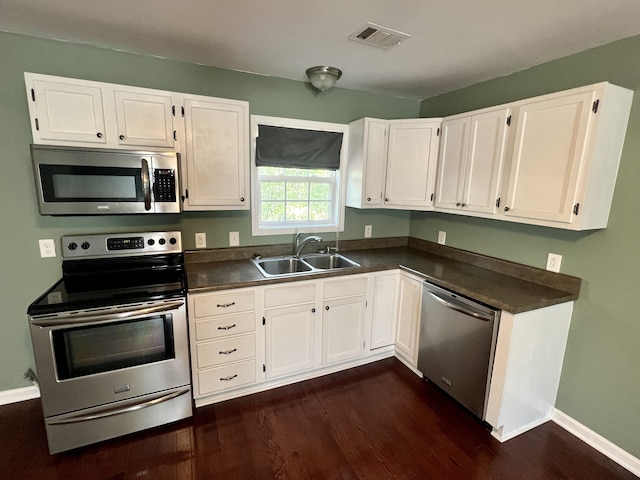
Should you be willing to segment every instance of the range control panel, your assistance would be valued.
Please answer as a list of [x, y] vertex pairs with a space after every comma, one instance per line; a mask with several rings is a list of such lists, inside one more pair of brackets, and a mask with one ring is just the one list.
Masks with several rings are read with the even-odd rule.
[[63, 236], [61, 242], [63, 259], [102, 258], [132, 256], [182, 252], [181, 231], [171, 231], [169, 232], [153, 232], [110, 234], [94, 234]]

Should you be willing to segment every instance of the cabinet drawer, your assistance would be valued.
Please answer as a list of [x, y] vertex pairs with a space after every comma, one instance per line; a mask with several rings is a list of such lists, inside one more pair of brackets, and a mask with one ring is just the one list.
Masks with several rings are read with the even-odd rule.
[[315, 282], [292, 282], [285, 285], [273, 288], [268, 288], [264, 290], [265, 299], [264, 297], [265, 308], [303, 303], [313, 303], [315, 300]]
[[218, 315], [225, 315], [253, 310], [255, 307], [255, 295], [254, 291], [244, 291], [240, 292], [229, 292], [214, 294], [198, 295], [193, 297], [193, 315], [195, 319]]
[[359, 295], [363, 295], [367, 293], [368, 277], [350, 277], [348, 278], [343, 278], [335, 280], [325, 280], [323, 286], [323, 299]]
[[198, 372], [198, 393], [200, 396], [227, 389], [255, 382], [256, 378], [256, 364], [254, 359], [204, 370]]
[[222, 339], [209, 342], [200, 343], [196, 344], [197, 368], [203, 368], [218, 365], [225, 363], [248, 359], [255, 356], [255, 334], [250, 334]]
[[211, 318], [200, 320], [195, 322], [195, 337], [197, 341], [205, 340], [240, 334], [251, 332], [255, 330], [255, 323], [254, 312], [249, 312], [236, 315], [230, 315]]

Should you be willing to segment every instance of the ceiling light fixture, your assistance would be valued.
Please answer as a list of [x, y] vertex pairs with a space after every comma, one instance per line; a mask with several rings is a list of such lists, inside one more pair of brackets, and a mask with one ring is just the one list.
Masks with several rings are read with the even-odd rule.
[[341, 70], [337, 68], [328, 66], [315, 66], [306, 70], [306, 74], [313, 86], [322, 92], [333, 87], [342, 74]]

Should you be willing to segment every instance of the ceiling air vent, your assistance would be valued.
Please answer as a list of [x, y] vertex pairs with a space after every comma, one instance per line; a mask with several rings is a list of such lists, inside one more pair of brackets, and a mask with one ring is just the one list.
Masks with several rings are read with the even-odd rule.
[[352, 40], [368, 44], [383, 49], [389, 49], [395, 47], [403, 40], [410, 38], [410, 35], [393, 29], [368, 22], [365, 26], [348, 37], [351, 41]]

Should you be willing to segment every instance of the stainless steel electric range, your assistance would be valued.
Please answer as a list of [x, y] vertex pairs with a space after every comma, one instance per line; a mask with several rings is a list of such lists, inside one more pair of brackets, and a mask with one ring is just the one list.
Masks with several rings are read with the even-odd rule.
[[29, 306], [28, 313], [49, 448], [52, 454], [189, 417], [192, 413], [185, 295], [186, 291], [183, 255], [180, 231], [62, 236], [63, 278]]

